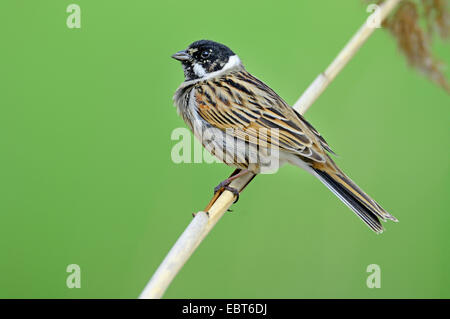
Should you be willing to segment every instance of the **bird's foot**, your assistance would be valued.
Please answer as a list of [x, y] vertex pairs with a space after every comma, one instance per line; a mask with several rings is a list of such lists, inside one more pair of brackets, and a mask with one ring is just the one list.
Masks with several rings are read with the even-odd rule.
[[235, 201], [232, 203], [236, 203], [239, 199], [239, 191], [235, 188], [229, 186], [229, 184], [232, 182], [228, 179], [227, 179], [218, 184], [214, 189], [214, 194], [222, 190], [227, 190], [233, 193], [236, 197]]

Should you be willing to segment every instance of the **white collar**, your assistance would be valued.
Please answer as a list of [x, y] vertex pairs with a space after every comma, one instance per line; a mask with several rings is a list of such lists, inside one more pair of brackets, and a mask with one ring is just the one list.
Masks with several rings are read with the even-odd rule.
[[183, 82], [181, 86], [183, 87], [187, 86], [212, 78], [217, 77], [233, 69], [243, 68], [240, 58], [236, 55], [232, 55], [234, 56], [230, 56], [228, 62], [224, 65], [222, 69], [208, 74], [205, 76], [201, 78], [191, 80]]

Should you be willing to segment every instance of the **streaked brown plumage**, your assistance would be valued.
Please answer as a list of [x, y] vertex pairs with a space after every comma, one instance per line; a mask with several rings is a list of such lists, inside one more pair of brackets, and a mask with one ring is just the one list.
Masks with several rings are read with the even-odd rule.
[[[274, 148], [279, 149], [278, 159], [281, 164], [288, 163], [302, 167], [317, 177], [373, 230], [382, 233], [383, 227], [377, 218], [396, 220], [347, 177], [337, 166], [328, 154], [333, 152], [322, 136], [297, 112], [291, 107], [269, 87], [246, 71], [239, 59], [229, 48], [215, 42], [203, 40], [192, 43], [187, 50], [178, 52], [173, 57], [183, 62], [186, 80], [178, 89], [174, 96], [174, 100], [179, 112], [194, 134], [207, 148], [212, 145], [209, 150], [227, 164], [256, 173], [261, 173], [263, 159], [270, 159], [267, 149]], [[214, 138], [205, 138], [201, 131], [206, 128], [212, 130]], [[229, 137], [239, 145], [232, 147], [225, 142]], [[252, 162], [250, 154], [258, 153], [257, 162]], [[216, 153], [221, 149], [225, 152], [220, 156]], [[224, 153], [227, 157], [228, 161], [224, 161]]]

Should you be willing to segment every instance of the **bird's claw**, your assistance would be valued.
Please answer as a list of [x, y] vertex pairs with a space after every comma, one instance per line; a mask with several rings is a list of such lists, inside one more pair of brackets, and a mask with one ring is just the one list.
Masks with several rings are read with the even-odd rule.
[[221, 190], [226, 188], [225, 187], [229, 185], [230, 183], [230, 182], [226, 180], [224, 181], [223, 181], [217, 185], [214, 189], [214, 194], [215, 194]]
[[233, 193], [236, 197], [235, 202], [234, 200], [233, 204], [239, 201], [239, 191], [235, 188], [229, 186], [230, 182], [226, 180], [222, 182], [214, 188], [214, 194], [223, 189], [223, 190], [227, 190]]

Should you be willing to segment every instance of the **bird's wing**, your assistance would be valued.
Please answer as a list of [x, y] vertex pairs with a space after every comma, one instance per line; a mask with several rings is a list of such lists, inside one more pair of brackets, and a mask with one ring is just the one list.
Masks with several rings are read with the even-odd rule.
[[278, 147], [282, 150], [293, 153], [317, 163], [325, 163], [329, 157], [326, 151], [332, 152], [329, 146], [316, 130], [302, 116], [289, 106], [275, 92], [262, 82], [244, 70], [224, 75], [222, 77], [199, 82], [195, 85], [195, 96], [197, 111], [201, 118], [213, 126], [220, 129], [233, 136], [242, 140], [251, 141], [257, 139], [259, 145], [266, 145], [270, 147]]

